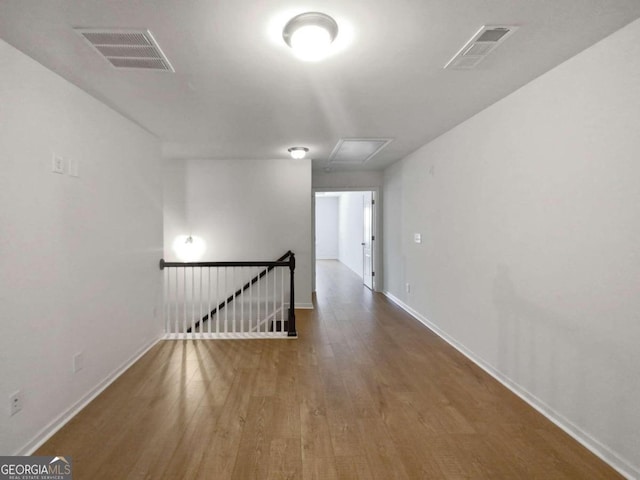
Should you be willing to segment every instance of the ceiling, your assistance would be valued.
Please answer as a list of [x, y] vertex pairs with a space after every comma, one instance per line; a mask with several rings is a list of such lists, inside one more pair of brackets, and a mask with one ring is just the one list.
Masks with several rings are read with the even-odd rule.
[[[0, 0], [0, 37], [159, 137], [165, 158], [261, 159], [286, 157], [288, 146], [307, 146], [315, 168], [350, 169], [380, 169], [396, 161], [565, 60], [640, 16], [640, 0], [304, 0], [300, 2], [277, 0]], [[149, 28], [175, 69], [176, 73], [114, 69], [74, 32], [71, 27]], [[295, 58], [280, 36], [287, 19], [306, 11], [323, 11], [339, 21], [341, 50], [319, 63], [304, 63]], [[445, 64], [484, 23], [515, 25], [521, 27], [473, 71], [443, 70]], [[336, 143], [343, 137], [382, 137], [395, 139], [362, 167], [343, 167], [326, 163]]]

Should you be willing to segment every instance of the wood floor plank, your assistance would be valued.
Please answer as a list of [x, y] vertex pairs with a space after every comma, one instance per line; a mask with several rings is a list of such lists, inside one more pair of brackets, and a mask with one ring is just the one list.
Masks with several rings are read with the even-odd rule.
[[296, 438], [275, 438], [271, 441], [269, 455], [269, 462], [267, 480], [296, 480], [302, 478], [302, 461], [300, 443], [300, 437]]
[[317, 457], [311, 454], [303, 455], [302, 472], [301, 480], [338, 480], [338, 475], [335, 463], [335, 458], [331, 457], [326, 458], [324, 457]]
[[336, 472], [339, 480], [365, 480], [373, 478], [369, 465], [364, 455], [359, 455], [355, 456], [336, 456]]
[[[140, 452], [136, 463], [127, 479], [185, 478], [196, 478], [196, 473], [204, 456], [207, 454], [209, 445], [204, 441], [212, 436], [212, 432], [215, 427], [219, 413], [207, 405], [199, 407], [189, 422], [183, 435], [179, 435], [176, 431], [167, 431], [151, 440], [147, 448]], [[204, 417], [208, 421], [201, 421]]]
[[221, 410], [216, 426], [211, 437], [202, 439], [210, 446], [200, 465], [195, 478], [214, 478], [214, 474], [222, 478], [231, 478], [235, 465], [243, 432], [247, 419], [251, 397], [251, 393], [256, 381], [257, 368], [249, 368], [247, 369], [238, 369], [235, 380], [224, 405]]
[[410, 480], [411, 478], [406, 471], [400, 459], [400, 450], [401, 446], [395, 443], [390, 436], [382, 419], [380, 418], [364, 418], [358, 420], [360, 435], [367, 440], [364, 443], [364, 452], [368, 461], [374, 479], [378, 480]]
[[319, 262], [315, 310], [296, 311], [299, 337], [294, 340], [161, 341], [38, 450], [37, 455], [72, 455], [75, 479], [106, 479], [149, 480], [166, 479], [241, 480], [485, 479], [598, 480], [623, 478], [477, 366], [381, 295], [368, 291], [354, 273], [333, 260]]
[[250, 400], [246, 419], [238, 449], [237, 458], [232, 475], [232, 479], [243, 480], [251, 478], [262, 479], [267, 478], [269, 467], [269, 456], [273, 434], [273, 424], [277, 421], [275, 407], [276, 401], [275, 397], [264, 397], [252, 396]]

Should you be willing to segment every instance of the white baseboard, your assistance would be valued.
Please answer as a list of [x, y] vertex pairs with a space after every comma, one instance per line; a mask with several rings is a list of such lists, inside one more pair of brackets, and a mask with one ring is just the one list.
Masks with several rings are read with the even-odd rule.
[[587, 433], [549, 406], [543, 401], [509, 378], [501, 373], [488, 363], [477, 356], [472, 352], [415, 310], [386, 290], [382, 293], [390, 300], [428, 328], [515, 394], [601, 459], [629, 480], [640, 480], [640, 470], [622, 458], [608, 447]]
[[313, 303], [296, 303], [295, 306], [296, 309], [308, 309], [313, 310], [314, 308], [314, 307]]
[[76, 415], [101, 393], [128, 369], [132, 365], [146, 353], [162, 339], [162, 337], [153, 340], [141, 348], [131, 357], [119, 367], [108, 375], [95, 387], [69, 408], [57, 417], [45, 427], [31, 440], [13, 455], [17, 456], [31, 455], [35, 451], [57, 432]]
[[[303, 302], [305, 303], [300, 302], [296, 302], [295, 305], [295, 309], [308, 309], [312, 310], [315, 308], [313, 303], [309, 303]], [[284, 304], [284, 308], [288, 309], [289, 308], [289, 304], [290, 303], [286, 302]]]

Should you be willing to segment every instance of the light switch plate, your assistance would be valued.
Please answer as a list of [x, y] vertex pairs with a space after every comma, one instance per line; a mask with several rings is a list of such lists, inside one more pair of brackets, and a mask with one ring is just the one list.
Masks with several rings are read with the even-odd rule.
[[58, 155], [54, 154], [53, 153], [52, 160], [52, 172], [55, 173], [60, 174], [64, 174], [65, 172], [65, 163], [64, 158]]
[[79, 161], [76, 159], [70, 158], [68, 161], [68, 174], [73, 177], [79, 177]]
[[418, 244], [420, 244], [422, 242], [421, 235], [420, 233], [414, 233], [414, 242]]
[[76, 373], [80, 371], [84, 368], [84, 353], [82, 352], [77, 352], [73, 357], [73, 365], [72, 369], [73, 373]]

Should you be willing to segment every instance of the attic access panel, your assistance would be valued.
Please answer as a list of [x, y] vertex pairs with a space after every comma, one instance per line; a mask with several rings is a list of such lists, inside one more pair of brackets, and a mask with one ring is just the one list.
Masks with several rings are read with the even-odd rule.
[[338, 141], [329, 158], [329, 163], [344, 164], [361, 165], [367, 162], [383, 149], [387, 145], [393, 140], [386, 138], [343, 138]]

